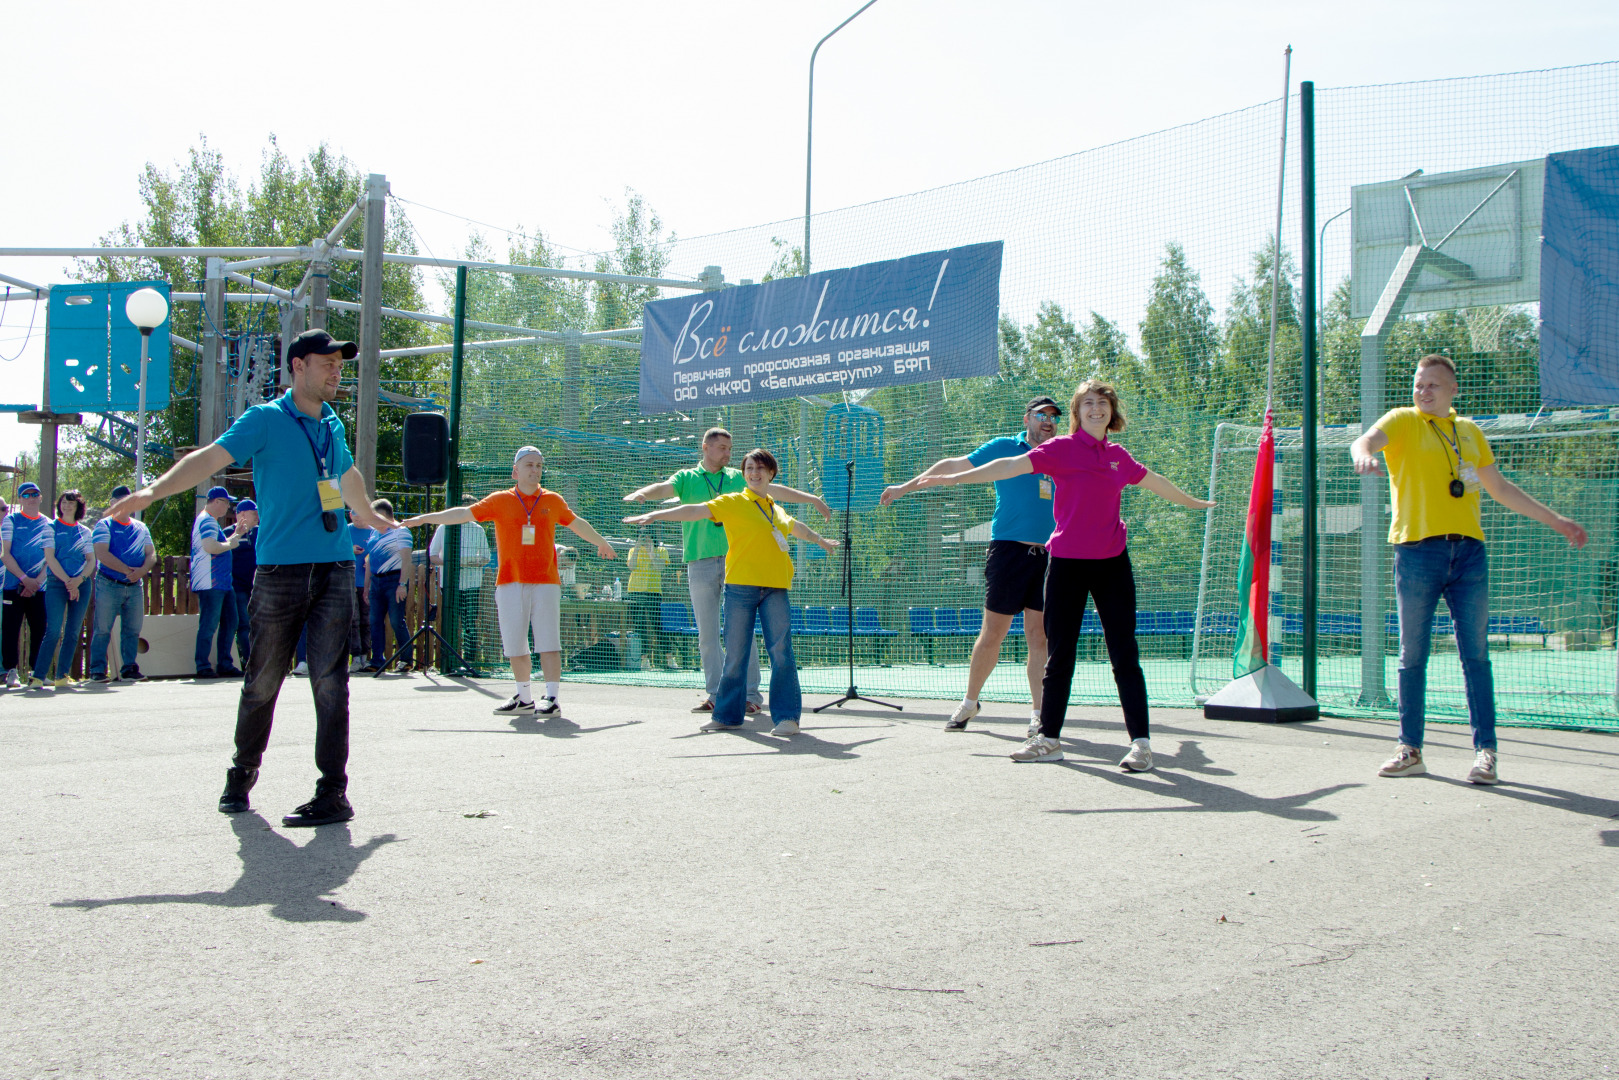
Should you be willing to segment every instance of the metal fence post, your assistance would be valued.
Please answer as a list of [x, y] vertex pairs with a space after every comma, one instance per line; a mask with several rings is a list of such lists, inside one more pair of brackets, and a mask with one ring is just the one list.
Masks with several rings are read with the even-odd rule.
[[1317, 696], [1318, 640], [1318, 597], [1317, 412], [1316, 274], [1317, 276], [1315, 174], [1314, 81], [1302, 81], [1299, 88], [1300, 100], [1302, 274], [1301, 289], [1301, 332], [1303, 380], [1303, 581], [1302, 585], [1303, 649], [1302, 689], [1313, 698]]
[[358, 387], [356, 397], [356, 444], [354, 456], [369, 492], [375, 492], [380, 364], [385, 213], [388, 185], [383, 174], [370, 174], [367, 179], [362, 287], [358, 364]]
[[[457, 267], [452, 346], [448, 456], [449, 462], [445, 501], [446, 509], [462, 505], [462, 481], [460, 467], [460, 427], [468, 270], [465, 265]], [[459, 653], [463, 648], [460, 605], [461, 535], [463, 525], [454, 525], [446, 533], [443, 548], [443, 583], [442, 593], [444, 636]]]

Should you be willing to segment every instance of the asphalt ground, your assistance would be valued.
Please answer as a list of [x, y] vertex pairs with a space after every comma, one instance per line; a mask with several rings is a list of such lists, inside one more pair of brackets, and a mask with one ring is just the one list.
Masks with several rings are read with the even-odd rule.
[[313, 716], [306, 684], [289, 681], [251, 813], [229, 818], [214, 810], [228, 757], [238, 687], [229, 683], [156, 682], [100, 690], [0, 694], [0, 944], [6, 993], [0, 1016], [0, 1077], [40, 1077], [1134, 1077], [1603, 1077], [1615, 1075], [1619, 739], [1603, 734], [1503, 728], [1500, 787], [1471, 787], [1466, 728], [1431, 727], [1428, 778], [1377, 779], [1395, 732], [1386, 722], [1333, 719], [1285, 727], [1220, 723], [1183, 710], [1155, 712], [1155, 773], [1119, 772], [1125, 740], [1116, 710], [1073, 709], [1061, 764], [1012, 764], [1027, 712], [1000, 705], [959, 735], [940, 730], [951, 703], [906, 700], [900, 714], [869, 706], [806, 716], [803, 735], [699, 734], [690, 691], [564, 683], [564, 718], [506, 720], [490, 714], [512, 684], [454, 682], [417, 675], [355, 682], [350, 824], [286, 830], [279, 819], [313, 790]]

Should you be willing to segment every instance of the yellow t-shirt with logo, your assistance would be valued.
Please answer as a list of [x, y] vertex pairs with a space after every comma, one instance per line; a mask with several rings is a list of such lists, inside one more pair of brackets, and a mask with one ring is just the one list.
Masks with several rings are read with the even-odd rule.
[[662, 570], [669, 564], [669, 554], [667, 548], [660, 544], [654, 548], [638, 545], [627, 553], [627, 562], [630, 569], [627, 592], [661, 594]]
[[732, 584], [786, 589], [790, 587], [795, 568], [786, 547], [795, 520], [770, 499], [746, 490], [721, 496], [706, 503], [711, 518], [724, 527], [728, 544], [725, 568], [725, 583]]
[[[1484, 540], [1481, 523], [1481, 484], [1476, 470], [1494, 464], [1494, 456], [1481, 429], [1470, 420], [1459, 418], [1453, 408], [1446, 418], [1429, 417], [1413, 406], [1391, 410], [1373, 425], [1390, 440], [1383, 451], [1390, 478], [1393, 516], [1389, 534], [1389, 543], [1406, 543], [1437, 535], [1458, 534]], [[1451, 480], [1462, 479], [1466, 490], [1460, 499], [1450, 494]]]

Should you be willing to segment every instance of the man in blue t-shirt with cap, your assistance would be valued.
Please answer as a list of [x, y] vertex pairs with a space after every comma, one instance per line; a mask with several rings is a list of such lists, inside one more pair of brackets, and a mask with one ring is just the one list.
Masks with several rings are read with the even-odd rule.
[[30, 629], [29, 667], [33, 668], [46, 625], [45, 586], [48, 575], [45, 558], [46, 550], [54, 547], [54, 531], [51, 519], [40, 513], [41, 489], [34, 482], [25, 482], [18, 488], [19, 506], [0, 520], [0, 560], [4, 564], [3, 581], [4, 610], [0, 620], [0, 649], [5, 685], [9, 688], [20, 686], [19, 661], [21, 629], [25, 619]]
[[[137, 661], [139, 637], [144, 618], [144, 602], [141, 581], [156, 566], [157, 556], [150, 532], [144, 523], [126, 513], [113, 514], [110, 507], [92, 529], [92, 545], [99, 565], [95, 579], [94, 620], [89, 660], [89, 672], [92, 683], [109, 683], [108, 652], [114, 621], [120, 624], [120, 669], [116, 676], [121, 680], [139, 681], [142, 677]], [[113, 505], [130, 495], [129, 487], [120, 484], [111, 491]]]
[[242, 498], [236, 505], [236, 521], [232, 535], [238, 544], [232, 554], [231, 581], [237, 615], [236, 628], [237, 654], [245, 670], [250, 653], [250, 640], [248, 610], [252, 589], [252, 583], [257, 564], [255, 547], [257, 535], [258, 518], [256, 502], [249, 498]]
[[[1001, 646], [1016, 614], [1023, 613], [1027, 646], [1027, 676], [1031, 697], [1030, 736], [1039, 735], [1042, 683], [1047, 651], [1043, 620], [1043, 589], [1048, 558], [1045, 546], [1055, 526], [1053, 481], [1047, 475], [1025, 474], [995, 483], [995, 505], [985, 565], [985, 603], [981, 629], [973, 646], [965, 695], [945, 726], [946, 731], [961, 731], [980, 710], [978, 695], [999, 659]], [[942, 459], [910, 481], [886, 488], [880, 500], [885, 505], [915, 489], [921, 476], [953, 474], [1003, 458], [1022, 456], [1057, 434], [1056, 424], [1063, 411], [1051, 397], [1041, 395], [1031, 400], [1024, 411], [1024, 431], [990, 440], [966, 456]]]
[[313, 826], [350, 820], [354, 812], [346, 796], [349, 723], [348, 698], [348, 636], [354, 601], [352, 544], [341, 513], [345, 504], [362, 527], [389, 529], [397, 523], [373, 511], [364, 483], [346, 445], [344, 427], [328, 404], [338, 398], [344, 361], [358, 354], [355, 343], [334, 340], [323, 329], [301, 333], [286, 349], [293, 386], [281, 399], [246, 410], [218, 441], [187, 456], [151, 485], [116, 504], [109, 512], [138, 510], [167, 495], [198, 486], [230, 465], [251, 462], [260, 518], [256, 549], [258, 565], [249, 607], [252, 645], [238, 710], [234, 758], [218, 808], [227, 814], [246, 811], [268, 741], [278, 692], [292, 665], [298, 637], [307, 631], [307, 659], [316, 716], [315, 759], [321, 774], [312, 799], [281, 819], [286, 826]]
[[[231, 510], [231, 501], [228, 489], [215, 485], [208, 492], [204, 508], [195, 518], [190, 539], [190, 587], [199, 604], [199, 619], [194, 658], [197, 678], [240, 677], [242, 673], [231, 664], [230, 651], [237, 624], [233, 574], [233, 554], [239, 545], [237, 536], [226, 537], [222, 520]], [[212, 658], [217, 650], [217, 671]]]

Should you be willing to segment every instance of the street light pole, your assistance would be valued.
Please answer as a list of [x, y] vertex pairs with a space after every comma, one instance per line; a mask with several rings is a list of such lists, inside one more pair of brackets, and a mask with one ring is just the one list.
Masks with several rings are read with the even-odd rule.
[[136, 491], [145, 486], [144, 460], [145, 456], [147, 420], [147, 387], [150, 334], [168, 318], [168, 301], [160, 292], [151, 288], [142, 288], [130, 294], [126, 302], [126, 316], [139, 329], [141, 336], [141, 353], [138, 380], [138, 416], [136, 458]]
[[812, 51], [809, 66], [808, 106], [806, 152], [806, 192], [804, 222], [803, 262], [805, 275], [810, 274], [810, 232], [813, 123], [813, 99], [815, 59], [821, 46], [844, 27], [874, 4], [877, 0], [869, 0], [866, 3], [821, 39]]

